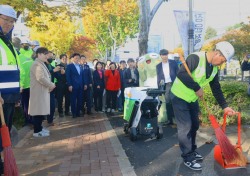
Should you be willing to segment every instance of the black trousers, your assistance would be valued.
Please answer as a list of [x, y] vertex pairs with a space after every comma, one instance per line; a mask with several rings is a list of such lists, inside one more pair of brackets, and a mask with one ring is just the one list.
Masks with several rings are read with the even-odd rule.
[[106, 90], [107, 95], [106, 96], [106, 102], [107, 108], [116, 109], [117, 94], [119, 92], [117, 91]]
[[173, 123], [174, 113], [172, 105], [172, 102], [170, 98], [170, 93], [172, 85], [172, 83], [166, 83], [164, 87], [165, 92], [166, 90], [165, 94], [166, 106], [167, 114], [168, 122]]
[[47, 116], [41, 115], [35, 115], [37, 116], [32, 116], [33, 120], [34, 129], [34, 133], [38, 133], [38, 132], [42, 131], [43, 126], [42, 128], [42, 122], [45, 118]]
[[102, 110], [103, 102], [102, 104], [103, 98], [103, 93], [104, 89], [96, 89], [98, 88], [94, 89], [94, 100], [95, 110], [98, 111], [102, 111]]
[[55, 110], [55, 94], [52, 90], [52, 92], [50, 92], [50, 113], [47, 117], [47, 121], [49, 124], [53, 123], [53, 121]]
[[196, 144], [196, 135], [197, 131], [199, 128], [199, 120], [198, 116], [199, 112], [199, 106], [198, 101], [193, 102], [189, 103], [177, 97], [171, 93], [171, 95], [172, 103], [176, 120], [177, 126], [178, 135], [179, 145], [182, 152], [182, 155], [181, 155], [185, 162], [186, 161], [193, 161], [195, 158], [194, 153], [197, 147]]
[[63, 106], [62, 108], [63, 103], [63, 99], [65, 96], [65, 113], [68, 113], [69, 112], [70, 100], [70, 93], [68, 89], [68, 86], [65, 84], [58, 84], [56, 85], [57, 87], [57, 91], [56, 95], [58, 106], [58, 111], [59, 113], [63, 113]]
[[87, 109], [87, 112], [91, 112], [91, 107], [92, 105], [91, 100], [92, 102], [91, 98], [92, 100], [91, 95], [92, 90], [91, 89], [93, 88], [88, 87], [87, 89], [83, 91], [83, 109], [82, 107], [84, 113], [85, 111], [85, 105]]
[[26, 88], [25, 90], [24, 88], [21, 94], [21, 100], [22, 108], [24, 113], [25, 121], [25, 125], [28, 124], [32, 124], [32, 119], [29, 115], [28, 112], [29, 104], [30, 92], [30, 88]]

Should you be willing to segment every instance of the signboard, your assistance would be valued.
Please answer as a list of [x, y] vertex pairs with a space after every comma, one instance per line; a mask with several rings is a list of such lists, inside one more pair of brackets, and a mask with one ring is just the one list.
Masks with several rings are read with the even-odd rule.
[[[189, 19], [189, 13], [188, 11], [174, 10], [174, 13], [176, 20], [179, 32], [181, 37], [183, 50], [184, 50], [184, 53], [185, 59], [188, 55], [188, 31], [189, 25], [188, 27]], [[193, 13], [194, 32], [194, 51], [199, 51], [201, 48], [204, 42], [205, 28], [205, 12], [201, 12], [195, 11]]]

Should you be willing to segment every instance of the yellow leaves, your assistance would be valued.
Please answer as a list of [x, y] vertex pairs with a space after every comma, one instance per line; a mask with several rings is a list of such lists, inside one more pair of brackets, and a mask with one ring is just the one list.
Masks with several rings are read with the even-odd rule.
[[126, 40], [128, 36], [135, 34], [138, 30], [139, 11], [136, 0], [109, 0], [105, 1], [97, 0], [93, 0], [89, 2], [82, 12], [83, 16], [83, 20], [84, 30], [86, 32], [87, 36], [92, 38], [96, 40], [97, 44], [99, 44], [99, 50], [105, 49], [110, 47], [114, 44], [118, 46], [122, 44]]
[[49, 50], [53, 50], [56, 54], [66, 53], [69, 49], [73, 40], [77, 27], [76, 23], [71, 21], [70, 17], [67, 14], [67, 12], [61, 12], [61, 14], [58, 14], [56, 18], [53, 14], [44, 12], [41, 12], [39, 18], [38, 16], [32, 17], [29, 23], [30, 25], [31, 31], [30, 35], [32, 40], [36, 40], [40, 41], [41, 45], [47, 47], [48, 47]]

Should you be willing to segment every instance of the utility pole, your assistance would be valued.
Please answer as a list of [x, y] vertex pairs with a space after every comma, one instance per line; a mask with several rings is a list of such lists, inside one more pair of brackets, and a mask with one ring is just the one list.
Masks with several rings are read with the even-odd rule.
[[188, 35], [188, 54], [189, 54], [193, 53], [194, 49], [194, 30], [193, 15], [193, 6], [192, 8], [193, 3], [191, 2], [194, 0], [189, 0], [189, 21], [188, 26], [189, 24]]

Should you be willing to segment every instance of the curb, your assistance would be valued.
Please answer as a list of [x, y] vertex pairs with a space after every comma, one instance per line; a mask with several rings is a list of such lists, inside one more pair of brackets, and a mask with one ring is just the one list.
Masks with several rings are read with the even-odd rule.
[[127, 156], [122, 147], [121, 143], [120, 143], [115, 131], [114, 130], [111, 125], [106, 115], [106, 114], [103, 115], [104, 119], [104, 124], [107, 130], [107, 132], [116, 156], [121, 170], [122, 175], [125, 176], [136, 176], [135, 172], [134, 171], [133, 167], [130, 162]]

